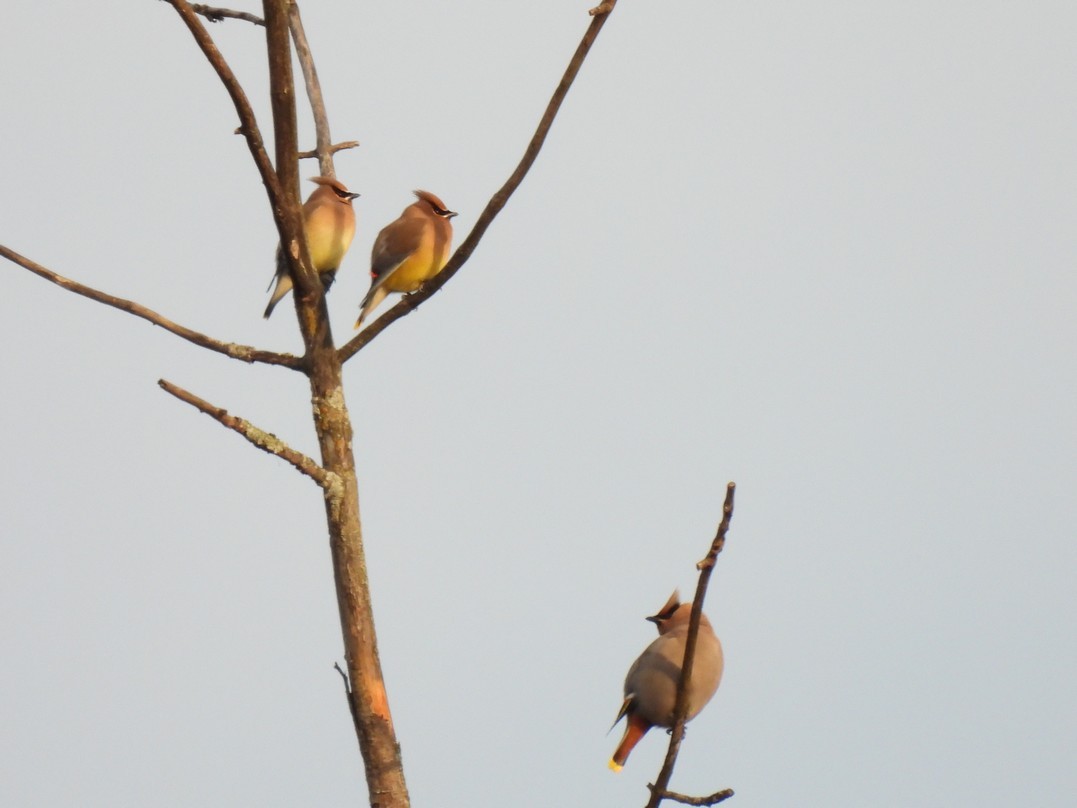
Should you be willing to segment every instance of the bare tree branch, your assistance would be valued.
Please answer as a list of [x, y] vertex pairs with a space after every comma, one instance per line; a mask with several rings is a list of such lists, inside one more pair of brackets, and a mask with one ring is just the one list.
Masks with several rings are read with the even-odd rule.
[[298, 58], [304, 77], [306, 90], [312, 109], [316, 133], [316, 147], [315, 152], [318, 156], [321, 175], [333, 177], [335, 173], [332, 157], [334, 153], [328, 119], [317, 73], [307, 39], [297, 3], [291, 2], [289, 10], [289, 25]]
[[[660, 798], [674, 801], [688, 805], [697, 806], [711, 806], [722, 802], [734, 796], [734, 791], [731, 789], [725, 789], [704, 797], [692, 797], [675, 792], [667, 791], [661, 793]], [[649, 785], [653, 793], [655, 789], [654, 785]]]
[[264, 27], [265, 23], [263, 19], [253, 14], [222, 8], [213, 7], [203, 4], [192, 4], [191, 7], [194, 12], [204, 17], [209, 21], [215, 23], [220, 22], [227, 18], [242, 20]]
[[603, 6], [608, 6], [603, 13], [594, 16], [551, 99], [519, 164], [506, 182], [491, 198], [463, 243], [459, 246], [442, 271], [417, 291], [404, 297], [394, 306], [339, 349], [341, 362], [345, 362], [368, 344], [392, 323], [408, 314], [441, 289], [468, 260], [490, 225], [522, 182], [535, 161], [557, 114], [595, 40], [616, 4], [616, 0], [611, 0]]
[[[330, 145], [327, 150], [329, 154], [334, 154], [340, 151], [359, 147], [361, 145], [359, 141], [344, 141], [339, 143]], [[302, 151], [298, 153], [298, 158], [303, 159], [320, 158], [319, 152], [316, 148], [315, 150]]]
[[[691, 676], [699, 627], [701, 619], [703, 603], [711, 574], [718, 554], [722, 551], [733, 514], [735, 483], [730, 482], [727, 487], [723, 508], [723, 515], [707, 555], [697, 564], [700, 574], [692, 607], [681, 672], [678, 684], [670, 742], [664, 762], [655, 784], [649, 786], [651, 795], [646, 808], [657, 808], [662, 799], [671, 796], [667, 789], [683, 738], [688, 702], [688, 685]], [[703, 802], [691, 804], [709, 804]]]
[[90, 299], [132, 314], [164, 329], [196, 345], [248, 363], [256, 362], [286, 367], [301, 371], [306, 368], [303, 359], [290, 354], [284, 354], [261, 350], [245, 345], [223, 342], [180, 325], [157, 313], [137, 303], [102, 292], [60, 275], [0, 244], [0, 255], [60, 287]]
[[196, 12], [185, 0], [165, 0], [176, 10], [194, 37], [196, 42], [220, 78], [232, 100], [241, 123], [239, 130], [244, 136], [270, 198], [270, 202], [275, 211], [280, 206], [282, 193], [267, 152], [251, 105], [236, 77], [204, 27], [198, 19]]
[[178, 399], [187, 403], [216, 420], [226, 427], [240, 434], [257, 447], [286, 461], [324, 488], [330, 488], [334, 481], [332, 474], [321, 467], [311, 458], [291, 448], [274, 435], [258, 428], [245, 419], [229, 414], [227, 410], [215, 406], [192, 393], [164, 379], [160, 379], [158, 383], [160, 387]]

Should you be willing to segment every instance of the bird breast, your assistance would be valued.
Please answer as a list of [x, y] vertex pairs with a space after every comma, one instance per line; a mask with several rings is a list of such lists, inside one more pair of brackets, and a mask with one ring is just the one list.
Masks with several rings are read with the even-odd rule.
[[340, 264], [349, 247], [354, 235], [354, 213], [351, 206], [334, 204], [320, 207], [312, 212], [305, 223], [307, 239], [313, 265], [318, 271], [335, 270]]
[[[653, 725], [667, 727], [671, 726], [676, 697], [676, 691], [684, 655], [686, 632], [677, 630], [657, 639], [648, 647], [630, 669], [625, 681], [624, 693], [634, 695], [633, 712]], [[716, 692], [722, 675], [723, 661], [721, 645], [716, 635], [701, 630], [698, 636], [689, 689], [687, 719], [693, 719]]]

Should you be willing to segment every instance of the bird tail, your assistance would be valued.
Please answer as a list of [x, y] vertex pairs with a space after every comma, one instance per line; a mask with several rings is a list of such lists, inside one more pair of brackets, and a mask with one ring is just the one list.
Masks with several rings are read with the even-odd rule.
[[279, 301], [292, 289], [292, 279], [286, 272], [285, 274], [277, 276], [276, 281], [276, 286], [264, 313], [264, 318], [268, 319]]
[[624, 734], [608, 765], [611, 770], [618, 772], [622, 769], [632, 750], [649, 729], [651, 724], [634, 714], [628, 714], [628, 719]]
[[263, 315], [267, 320], [277, 304], [290, 289], [292, 284], [286, 263], [284, 262], [282, 250], [278, 244], [275, 256], [276, 270], [266, 290], [275, 289]]
[[380, 284], [371, 287], [368, 293], [361, 303], [361, 313], [355, 324], [354, 328], [359, 329], [366, 318], [385, 298], [389, 292]]

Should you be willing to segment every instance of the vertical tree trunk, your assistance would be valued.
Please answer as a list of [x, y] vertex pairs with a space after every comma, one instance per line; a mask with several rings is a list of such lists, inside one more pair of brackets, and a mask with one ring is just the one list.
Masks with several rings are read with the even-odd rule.
[[[323, 464], [331, 479], [325, 490], [326, 512], [349, 684], [350, 707], [365, 765], [370, 804], [379, 808], [409, 808], [409, 799], [379, 660], [361, 530], [351, 426], [344, 398], [340, 359], [333, 343], [322, 287], [305, 250], [284, 249], [294, 260], [300, 325], [307, 351], [306, 358], [311, 390], [312, 412]], [[288, 209], [284, 217], [299, 231], [301, 216], [298, 199], [298, 150], [289, 33], [288, 0], [264, 0], [270, 68], [270, 83], [276, 143], [277, 174]]]

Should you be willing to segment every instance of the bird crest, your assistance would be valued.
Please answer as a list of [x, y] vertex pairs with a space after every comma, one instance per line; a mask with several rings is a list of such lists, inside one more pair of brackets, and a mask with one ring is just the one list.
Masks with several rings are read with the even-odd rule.
[[680, 601], [679, 590], [675, 589], [673, 593], [660, 610], [654, 615], [646, 617], [646, 620], [653, 622], [660, 626], [663, 623], [671, 618], [681, 604]]

